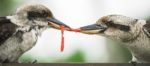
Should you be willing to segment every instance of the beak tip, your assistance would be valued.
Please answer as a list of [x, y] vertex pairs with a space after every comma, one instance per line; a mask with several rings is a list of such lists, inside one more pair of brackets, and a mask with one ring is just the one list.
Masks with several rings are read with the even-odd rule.
[[93, 25], [89, 25], [81, 27], [80, 26], [81, 33], [88, 34], [97, 34], [104, 29], [101, 28], [101, 26], [97, 26], [96, 24], [91, 24]]
[[80, 30], [84, 30], [84, 27], [80, 27]]
[[69, 27], [65, 27], [66, 30], [69, 31], [72, 29]]
[[70, 27], [62, 22], [54, 18], [49, 18], [48, 21], [49, 21], [48, 25], [51, 26], [55, 27], [59, 29], [61, 27], [59, 26], [64, 26], [64, 28], [70, 29]]

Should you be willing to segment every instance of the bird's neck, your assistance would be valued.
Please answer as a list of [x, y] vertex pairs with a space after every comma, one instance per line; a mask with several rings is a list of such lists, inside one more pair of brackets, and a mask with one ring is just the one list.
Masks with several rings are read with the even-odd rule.
[[149, 38], [144, 32], [142, 28], [141, 27], [140, 31], [134, 39], [129, 41], [130, 42], [125, 42], [127, 43], [123, 44], [130, 48], [135, 48], [136, 46], [136, 48], [140, 47], [145, 46], [149, 47], [150, 50], [149, 43], [150, 43]]
[[40, 36], [43, 31], [46, 30], [47, 27], [41, 26], [22, 26], [17, 29], [17, 30], [25, 32], [33, 32], [38, 36]]

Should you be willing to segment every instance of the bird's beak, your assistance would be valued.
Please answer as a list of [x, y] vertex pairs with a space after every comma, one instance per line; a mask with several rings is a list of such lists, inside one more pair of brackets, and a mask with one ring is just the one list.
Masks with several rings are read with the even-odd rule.
[[90, 34], [96, 34], [103, 33], [107, 28], [107, 26], [105, 25], [91, 24], [93, 25], [83, 26], [85, 27], [80, 27], [81, 33]]
[[51, 27], [58, 29], [60, 29], [60, 26], [64, 26], [66, 30], [70, 30], [71, 28], [67, 25], [60, 21], [54, 18], [48, 18], [48, 25]]

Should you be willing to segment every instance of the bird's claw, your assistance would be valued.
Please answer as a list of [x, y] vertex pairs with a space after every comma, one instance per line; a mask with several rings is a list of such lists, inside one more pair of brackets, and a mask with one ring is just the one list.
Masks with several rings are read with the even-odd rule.
[[30, 63], [34, 64], [37, 63], [37, 60], [35, 60]]
[[136, 66], [137, 62], [135, 61], [131, 61], [133, 60], [129, 61], [129, 63], [130, 63], [134, 66]]

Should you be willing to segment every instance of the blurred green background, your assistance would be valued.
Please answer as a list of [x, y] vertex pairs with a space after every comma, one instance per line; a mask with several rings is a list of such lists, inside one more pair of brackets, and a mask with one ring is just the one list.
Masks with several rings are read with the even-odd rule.
[[[52, 29], [48, 29], [49, 32], [44, 32], [44, 34], [49, 34], [50, 32], [53, 33], [54, 31], [54, 36], [58, 36], [55, 40], [54, 38], [41, 37], [36, 46], [28, 52], [23, 55], [19, 60], [24, 63], [28, 63], [37, 60], [37, 63], [58, 63], [75, 62], [94, 63], [127, 63], [130, 59], [131, 61], [131, 55], [129, 51], [125, 48], [120, 45], [120, 43], [112, 41], [112, 40], [104, 38], [105, 37], [90, 36], [79, 34], [74, 33], [70, 35], [70, 34], [68, 31], [66, 34], [66, 48], [71, 47], [71, 48], [64, 50], [64, 52], [63, 53], [59, 52], [59, 42], [56, 39], [60, 39], [59, 36], [59, 31], [57, 30]], [[68, 24], [74, 27], [78, 27], [84, 25], [90, 24], [90, 23], [94, 23], [99, 17], [110, 14], [120, 14], [124, 15], [141, 19], [149, 19], [148, 11], [150, 10], [147, 3], [145, 2], [150, 2], [145, 0], [141, 1], [131, 0], [133, 1], [127, 0], [69, 0], [43, 0], [0, 0], [0, 16], [5, 16], [14, 14], [14, 13], [18, 6], [19, 7], [24, 4], [32, 3], [39, 3], [44, 5], [50, 8], [50, 6], [55, 16], [59, 19], [65, 22], [73, 22]], [[45, 45], [52, 49], [44, 49], [38, 46], [42, 46]], [[81, 8], [81, 10], [77, 10], [73, 12], [70, 10], [73, 9], [79, 9], [77, 8]], [[90, 14], [85, 14], [88, 13], [88, 8]], [[48, 41], [43, 41], [43, 38], [46, 40]], [[49, 39], [51, 40], [51, 39], [55, 41], [49, 41]], [[84, 11], [84, 8], [87, 9], [87, 10]], [[47, 37], [53, 36], [53, 34], [49, 36]], [[130, 7], [128, 7], [132, 5], [134, 6]], [[137, 10], [138, 10], [138, 12], [134, 12]], [[74, 21], [76, 20], [81, 20], [79, 21]], [[76, 35], [76, 37], [72, 36], [74, 35]], [[53, 42], [51, 43], [46, 43], [48, 42]], [[70, 8], [72, 8], [71, 9], [67, 9]], [[136, 1], [137, 3], [134, 2]], [[83, 8], [83, 13], [82, 11]], [[70, 11], [71, 13], [68, 12]], [[76, 14], [79, 13], [81, 14]], [[46, 35], [41, 35], [44, 36]], [[70, 38], [71, 35], [72, 37]], [[77, 37], [80, 36], [82, 37]], [[97, 39], [100, 38], [102, 39]], [[58, 42], [58, 43], [54, 43], [57, 42]], [[51, 45], [46, 45], [49, 44]], [[65, 10], [66, 8], [66, 12]], [[68, 37], [68, 41], [67, 39]]]

